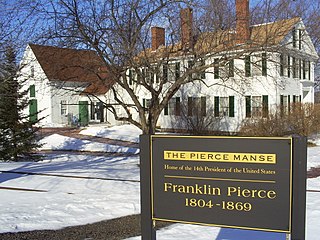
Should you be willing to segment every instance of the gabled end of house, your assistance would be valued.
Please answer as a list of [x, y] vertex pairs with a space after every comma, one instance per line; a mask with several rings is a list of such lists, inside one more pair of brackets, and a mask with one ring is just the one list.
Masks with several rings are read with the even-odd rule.
[[25, 83], [30, 90], [29, 99], [30, 97], [30, 107], [26, 111], [32, 114], [34, 119], [43, 118], [39, 124], [43, 126], [87, 125], [90, 121], [97, 122], [106, 121], [104, 117], [106, 110], [102, 108], [99, 99], [104, 100], [106, 94], [114, 82], [111, 78], [111, 75], [107, 73], [104, 61], [93, 51], [89, 50], [83, 50], [31, 44], [30, 43], [25, 54], [24, 64], [26, 65], [23, 69], [24, 74], [21, 76], [26, 80]]

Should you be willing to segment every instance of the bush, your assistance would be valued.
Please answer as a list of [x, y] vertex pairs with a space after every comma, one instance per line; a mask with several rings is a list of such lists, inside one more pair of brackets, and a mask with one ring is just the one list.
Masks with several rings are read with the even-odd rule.
[[275, 113], [270, 113], [267, 118], [246, 119], [243, 123], [239, 133], [240, 136], [283, 136], [297, 134], [303, 136], [309, 136], [313, 134], [318, 133], [320, 129], [320, 104], [309, 104], [295, 103], [290, 105], [290, 110], [285, 112], [283, 108], [278, 107]]

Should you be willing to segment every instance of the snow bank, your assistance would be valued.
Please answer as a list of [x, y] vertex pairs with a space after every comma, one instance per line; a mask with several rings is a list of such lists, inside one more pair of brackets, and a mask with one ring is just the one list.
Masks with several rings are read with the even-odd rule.
[[141, 129], [133, 125], [131, 125], [127, 124], [127, 125], [116, 126], [108, 128], [99, 126], [95, 127], [89, 127], [81, 131], [80, 134], [93, 136], [97, 136], [105, 138], [114, 139], [118, 140], [134, 142], [138, 143], [139, 141], [139, 137], [142, 133]]

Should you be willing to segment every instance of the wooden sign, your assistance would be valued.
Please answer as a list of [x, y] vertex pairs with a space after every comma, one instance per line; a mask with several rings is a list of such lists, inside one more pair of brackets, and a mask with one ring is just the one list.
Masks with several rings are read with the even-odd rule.
[[292, 233], [294, 210], [293, 203], [295, 187], [293, 187], [294, 171], [294, 138], [255, 138], [221, 137], [181, 136], [149, 135], [150, 147], [150, 174], [150, 217], [152, 221], [163, 221], [205, 225], [276, 232]]

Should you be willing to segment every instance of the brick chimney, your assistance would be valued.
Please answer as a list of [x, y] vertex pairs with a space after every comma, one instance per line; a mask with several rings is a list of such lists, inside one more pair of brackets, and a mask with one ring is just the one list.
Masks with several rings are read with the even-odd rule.
[[153, 51], [157, 50], [160, 46], [165, 45], [165, 29], [160, 27], [152, 27], [151, 29], [152, 45], [152, 49]]
[[246, 43], [250, 38], [250, 15], [249, 4], [249, 0], [236, 0], [236, 40], [238, 44]]
[[181, 23], [181, 40], [183, 49], [186, 49], [193, 48], [193, 43], [194, 45], [193, 38], [193, 20], [192, 9], [190, 8], [184, 8], [186, 9], [182, 9], [180, 13]]

